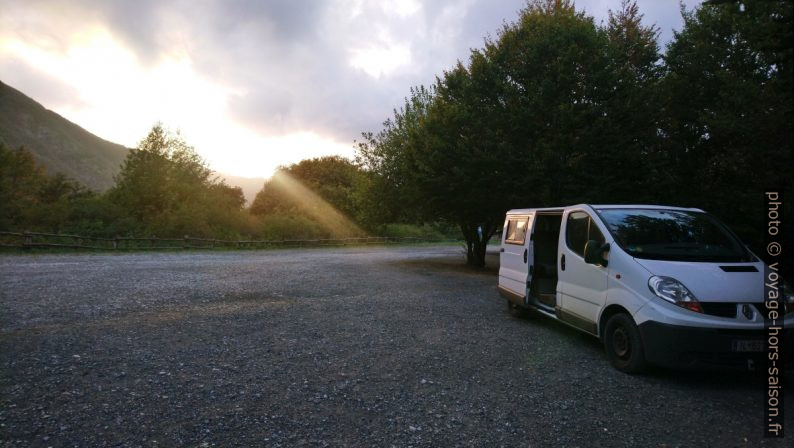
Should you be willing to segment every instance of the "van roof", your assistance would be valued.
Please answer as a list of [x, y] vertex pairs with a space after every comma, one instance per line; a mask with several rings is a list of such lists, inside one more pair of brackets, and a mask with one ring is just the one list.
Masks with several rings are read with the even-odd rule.
[[535, 208], [513, 209], [509, 210], [506, 214], [524, 214], [532, 212], [562, 212], [566, 209], [577, 207], [590, 207], [597, 210], [600, 209], [656, 209], [671, 210], [692, 211], [703, 212], [703, 210], [696, 208], [687, 208], [671, 206], [659, 205], [635, 204], [601, 204], [597, 205], [591, 204], [578, 204], [574, 205], [558, 207], [542, 208]]

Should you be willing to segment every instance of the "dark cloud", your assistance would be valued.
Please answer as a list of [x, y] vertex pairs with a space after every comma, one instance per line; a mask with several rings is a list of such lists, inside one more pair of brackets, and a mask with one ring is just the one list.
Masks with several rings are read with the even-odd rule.
[[[361, 131], [378, 129], [394, 108], [400, 106], [411, 86], [432, 83], [436, 75], [469, 56], [469, 49], [481, 47], [486, 35], [495, 36], [504, 22], [512, 22], [525, 4], [524, 0], [497, 1], [481, 0], [420, 2], [421, 8], [411, 14], [400, 14], [394, 3], [365, 0], [238, 0], [234, 1], [146, 0], [126, 1], [74, 0], [68, 4], [68, 15], [52, 17], [51, 25], [40, 30], [20, 30], [28, 33], [45, 32], [57, 36], [59, 26], [71, 29], [92, 21], [101, 22], [119, 39], [132, 49], [143, 64], [154, 64], [161, 58], [177, 51], [189, 54], [196, 70], [209, 79], [234, 91], [229, 103], [230, 112], [237, 121], [263, 134], [282, 134], [299, 131], [314, 131], [343, 142], [356, 138]], [[377, 53], [391, 48], [394, 52], [385, 57], [387, 64], [401, 55], [411, 54], [407, 64], [399, 65], [375, 78], [350, 63], [357, 51]], [[669, 30], [680, 24], [678, 8], [674, 3], [645, 0], [639, 3], [649, 22], [655, 22], [664, 31], [663, 39], [670, 39]], [[44, 14], [59, 14], [65, 7], [37, 0], [20, 0], [11, 4]], [[600, 22], [605, 18], [607, 9], [619, 7], [619, 0], [578, 2]], [[54, 94], [43, 86], [31, 84], [31, 93], [40, 98]], [[0, 74], [19, 73], [25, 70], [4, 64]]]
[[[251, 0], [239, 0], [230, 2], [225, 2], [218, 9], [218, 24], [223, 24], [228, 29], [233, 28], [241, 23], [265, 21], [273, 31], [273, 35], [278, 37], [282, 42], [295, 43], [310, 41], [319, 38], [316, 34], [316, 25], [330, 3], [319, 0], [273, 0], [269, 1]], [[222, 31], [222, 27], [215, 30]]]

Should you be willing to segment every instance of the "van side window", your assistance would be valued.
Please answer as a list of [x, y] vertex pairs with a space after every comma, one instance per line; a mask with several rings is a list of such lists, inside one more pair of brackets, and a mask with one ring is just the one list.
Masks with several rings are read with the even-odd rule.
[[588, 240], [595, 240], [601, 243], [605, 242], [605, 238], [591, 218], [586, 212], [576, 211], [568, 214], [566, 229], [566, 242], [570, 250], [581, 256], [584, 256], [584, 249]]
[[506, 233], [505, 243], [524, 245], [527, 229], [527, 217], [518, 217], [516, 218], [509, 218]]

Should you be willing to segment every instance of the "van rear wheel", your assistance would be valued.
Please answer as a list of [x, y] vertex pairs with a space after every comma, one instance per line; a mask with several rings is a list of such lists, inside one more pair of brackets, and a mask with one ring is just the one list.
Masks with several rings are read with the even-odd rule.
[[605, 350], [613, 366], [617, 369], [623, 372], [632, 374], [642, 372], [646, 367], [646, 362], [642, 343], [639, 331], [633, 320], [628, 314], [623, 313], [619, 313], [610, 317], [606, 323], [604, 333], [604, 342]]

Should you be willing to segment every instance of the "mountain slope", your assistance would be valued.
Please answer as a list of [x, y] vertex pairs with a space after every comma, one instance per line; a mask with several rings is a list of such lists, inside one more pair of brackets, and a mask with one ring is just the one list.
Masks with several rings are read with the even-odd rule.
[[[13, 149], [24, 146], [52, 173], [60, 172], [90, 188], [99, 191], [105, 190], [114, 184], [113, 177], [119, 172], [120, 166], [129, 149], [123, 146], [100, 138], [45, 107], [16, 89], [0, 82], [0, 142]], [[227, 184], [241, 187], [249, 204], [265, 182], [265, 178], [249, 178], [216, 173], [216, 175], [226, 180]]]
[[113, 185], [113, 179], [128, 151], [125, 147], [105, 140], [98, 137], [43, 106], [12, 87], [0, 82], [0, 141], [11, 148], [26, 147], [51, 173], [60, 172], [95, 190], [104, 190]]

